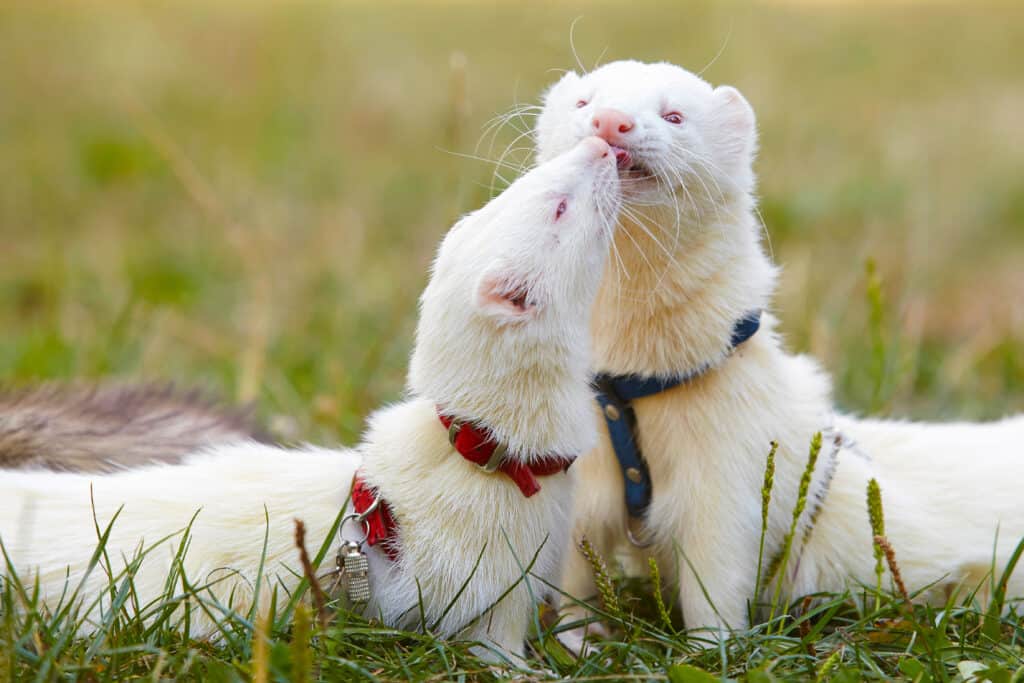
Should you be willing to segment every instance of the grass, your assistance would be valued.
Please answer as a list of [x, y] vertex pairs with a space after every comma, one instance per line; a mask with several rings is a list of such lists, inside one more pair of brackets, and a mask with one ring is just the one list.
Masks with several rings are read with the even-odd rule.
[[[417, 5], [389, 2], [74, 3], [14, 1], [0, 4], [0, 376], [15, 383], [74, 377], [166, 378], [211, 387], [232, 400], [253, 400], [280, 435], [325, 443], [354, 441], [369, 410], [400, 396], [418, 296], [437, 240], [457, 216], [490, 196], [493, 166], [460, 155], [494, 158], [515, 138], [514, 121], [476, 148], [486, 121], [518, 102], [530, 102], [573, 60], [568, 30], [576, 16], [575, 44], [584, 63], [627, 57], [672, 60], [739, 87], [758, 111], [761, 134], [759, 197], [774, 256], [785, 268], [776, 304], [790, 348], [818, 356], [835, 378], [838, 401], [845, 410], [932, 419], [993, 417], [1024, 410], [1024, 199], [1021, 68], [1024, 63], [1024, 8], [1018, 3], [681, 3], [529, 2], [492, 6], [440, 0]], [[759, 627], [709, 651], [648, 608], [651, 586], [619, 581], [620, 639], [579, 663], [554, 650], [537, 663], [569, 677], [704, 680], [689, 667], [754, 681], [784, 678], [957, 680], [965, 660], [993, 666], [992, 681], [1021, 676], [1020, 623], [955, 603], [941, 612], [914, 605], [868, 586], [870, 611], [843, 596], [825, 596], [806, 617]], [[0, 646], [0, 678], [114, 680], [130, 677], [198, 679], [287, 678], [311, 651], [313, 670], [323, 679], [489, 678], [464, 645], [383, 630], [350, 617], [292, 642], [293, 613], [268, 621], [262, 643], [253, 620], [236, 617], [216, 644], [181, 637], [164, 621], [150, 627], [128, 616], [114, 616], [101, 638], [71, 638], [72, 614], [11, 614], [14, 601], [32, 601], [5, 583]]]
[[[85, 580], [70, 586], [58, 605], [41, 606], [37, 587], [21, 583], [3, 552], [8, 578], [0, 582], [0, 681], [39, 680], [121, 681], [129, 679], [219, 681], [311, 681], [502, 680], [511, 674], [535, 680], [666, 680], [676, 683], [699, 683], [718, 680], [772, 681], [805, 680], [1024, 681], [1024, 622], [1019, 615], [1020, 603], [1006, 599], [1006, 581], [1024, 552], [1023, 538], [1005, 568], [995, 568], [987, 581], [994, 597], [989, 608], [981, 609], [973, 592], [954, 591], [940, 609], [922, 604], [903, 587], [895, 551], [883, 535], [874, 537], [884, 551], [892, 584], [899, 589], [863, 586], [856, 594], [807, 596], [752, 628], [719, 642], [709, 633], [684, 630], [678, 612], [669, 612], [658, 589], [653, 602], [647, 597], [660, 582], [658, 565], [650, 561], [651, 581], [610, 579], [604, 561], [583, 543], [602, 594], [594, 615], [614, 630], [614, 637], [579, 659], [572, 656], [553, 638], [559, 630], [579, 625], [544, 619], [532, 635], [530, 669], [496, 668], [481, 662], [469, 652], [470, 643], [435, 640], [426, 626], [421, 634], [388, 629], [340, 609], [327, 619], [316, 619], [301, 590], [290, 596], [277, 592], [259, 616], [255, 604], [245, 614], [213, 599], [196, 580], [183, 574], [181, 559], [188, 548], [188, 533], [179, 541], [164, 597], [142, 604], [132, 580], [142, 558], [160, 544], [141, 550], [118, 572], [103, 548], [116, 518], [96, 531], [98, 542], [89, 570], [105, 572], [110, 590], [90, 599], [78, 593]], [[199, 611], [220, 617], [215, 638], [197, 637], [189, 629]], [[319, 548], [314, 565], [327, 557], [332, 534]], [[85, 615], [100, 603], [99, 617]], [[777, 592], [770, 611], [776, 613]]]

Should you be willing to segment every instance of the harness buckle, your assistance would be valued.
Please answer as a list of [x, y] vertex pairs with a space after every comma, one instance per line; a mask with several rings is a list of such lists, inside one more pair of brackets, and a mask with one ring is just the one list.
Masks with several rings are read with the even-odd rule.
[[654, 540], [642, 538], [646, 535], [644, 527], [644, 519], [630, 515], [627, 509], [624, 513], [624, 528], [626, 536], [631, 545], [637, 548], [643, 549], [652, 546]]

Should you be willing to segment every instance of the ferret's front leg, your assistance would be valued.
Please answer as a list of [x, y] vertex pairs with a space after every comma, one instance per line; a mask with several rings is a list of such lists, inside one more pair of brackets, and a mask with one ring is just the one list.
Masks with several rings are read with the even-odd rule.
[[754, 597], [759, 531], [741, 529], [742, 523], [721, 513], [702, 517], [700, 528], [690, 528], [677, 536], [683, 544], [672, 549], [674, 556], [672, 560], [678, 568], [680, 604], [687, 630], [706, 629], [709, 637], [716, 638], [726, 635], [727, 631], [745, 629], [748, 625], [748, 605]]
[[485, 661], [496, 664], [509, 663], [518, 667], [526, 666], [526, 639], [530, 621], [531, 610], [535, 609], [527, 596], [525, 600], [517, 594], [526, 591], [515, 590], [481, 618], [464, 633], [465, 637], [480, 643], [472, 648], [473, 653]]

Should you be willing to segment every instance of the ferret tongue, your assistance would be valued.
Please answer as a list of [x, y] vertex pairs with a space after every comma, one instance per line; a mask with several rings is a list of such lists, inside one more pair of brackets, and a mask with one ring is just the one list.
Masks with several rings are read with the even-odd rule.
[[610, 145], [610, 148], [615, 155], [618, 169], [621, 170], [626, 170], [630, 168], [632, 164], [632, 159], [628, 150], [614, 145]]

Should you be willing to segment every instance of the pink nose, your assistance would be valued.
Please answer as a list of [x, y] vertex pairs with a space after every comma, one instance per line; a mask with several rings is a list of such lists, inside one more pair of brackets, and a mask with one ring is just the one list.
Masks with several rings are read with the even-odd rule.
[[595, 136], [591, 136], [581, 140], [580, 147], [584, 149], [589, 157], [595, 159], [605, 158], [610, 153], [610, 145], [604, 140]]
[[613, 109], [602, 109], [595, 112], [592, 124], [595, 135], [604, 139], [612, 145], [624, 141], [624, 135], [634, 128], [635, 123], [633, 118], [626, 113]]

